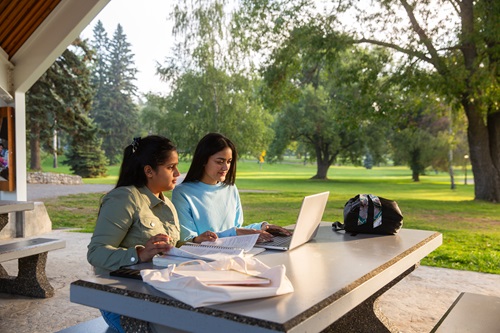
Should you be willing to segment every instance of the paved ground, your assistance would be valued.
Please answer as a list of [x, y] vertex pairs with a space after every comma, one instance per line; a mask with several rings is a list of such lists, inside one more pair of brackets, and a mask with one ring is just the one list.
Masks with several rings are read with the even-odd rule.
[[94, 184], [72, 185], [65, 185], [43, 184], [27, 184], [27, 201], [43, 201], [43, 199], [79, 193], [84, 193], [107, 192], [113, 188], [114, 188], [114, 185]]
[[[44, 236], [66, 240], [66, 248], [50, 252], [48, 256], [47, 271], [48, 278], [55, 289], [55, 297], [48, 299], [34, 299], [0, 293], [0, 333], [38, 333], [56, 332], [62, 329], [99, 316], [98, 310], [69, 302], [69, 286], [72, 281], [92, 276], [92, 270], [86, 259], [86, 248], [91, 235], [58, 230]], [[421, 266], [381, 297], [380, 304], [383, 313], [404, 333], [429, 332], [460, 292], [465, 291], [500, 297], [500, 275], [485, 274]], [[28, 199], [32, 200], [74, 193], [108, 191], [111, 187], [88, 185], [30, 185], [28, 187]], [[17, 263], [12, 261], [2, 264], [10, 274], [16, 274]]]

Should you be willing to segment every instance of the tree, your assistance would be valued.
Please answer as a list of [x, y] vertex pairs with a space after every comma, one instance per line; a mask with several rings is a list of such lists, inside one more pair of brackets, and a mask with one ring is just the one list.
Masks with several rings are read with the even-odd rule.
[[315, 21], [293, 29], [279, 47], [273, 50], [263, 75], [269, 90], [266, 100], [269, 106], [279, 114], [275, 123], [276, 139], [270, 150], [271, 157], [282, 153], [290, 140], [298, 140], [308, 145], [311, 153], [316, 157], [317, 167], [316, 179], [326, 179], [328, 170], [332, 163], [339, 158], [345, 159], [357, 164], [361, 164], [361, 158], [366, 149], [370, 149], [377, 160], [381, 155], [379, 151], [383, 144], [376, 145], [373, 140], [367, 139], [369, 133], [375, 133], [386, 127], [373, 116], [378, 111], [375, 107], [377, 99], [381, 98], [385, 64], [388, 60], [387, 54], [375, 49], [352, 48], [348, 47], [342, 35], [331, 32], [327, 22]]
[[313, 5], [317, 2], [297, 0], [272, 1], [266, 0], [243, 1], [245, 14], [241, 14], [242, 22], [255, 29], [250, 31], [259, 31], [261, 39], [279, 45], [284, 30], [291, 31], [288, 27], [311, 18], [310, 12], [314, 12], [335, 26], [350, 34], [354, 42], [381, 46], [393, 50], [401, 56], [400, 69], [409, 75], [423, 71], [434, 71], [436, 79], [427, 87], [438, 94], [447, 96], [450, 103], [457, 103], [466, 114], [468, 122], [467, 131], [475, 183], [475, 199], [500, 202], [500, 106], [498, 102], [500, 95], [499, 83], [500, 63], [500, 2], [493, 0], [443, 0], [415, 1], [410, 3], [406, 0], [380, 0], [371, 2], [369, 8], [364, 1], [332, 0], [323, 12], [314, 10]]
[[276, 130], [276, 139], [282, 144], [279, 150], [276, 145], [272, 146], [274, 156], [278, 155], [282, 155], [287, 144], [292, 140], [304, 143], [315, 157], [317, 164], [317, 172], [313, 179], [327, 179], [327, 174], [330, 166], [337, 158], [342, 151], [351, 150], [362, 150], [362, 141], [356, 138], [356, 134], [361, 134], [357, 131], [346, 131], [341, 128], [346, 124], [339, 116], [339, 112], [331, 102], [328, 92], [321, 86], [316, 89], [309, 85], [303, 88], [303, 94], [296, 103], [291, 103], [286, 106], [283, 112], [278, 115], [275, 125], [275, 129], [281, 129], [281, 131]]
[[[379, 1], [379, 10], [359, 11], [362, 33], [356, 42], [378, 45], [393, 49], [406, 56], [405, 68], [432, 68], [438, 78], [432, 86], [433, 90], [446, 95], [449, 99], [460, 104], [467, 117], [468, 123], [467, 129], [471, 162], [473, 171], [475, 188], [475, 199], [500, 203], [500, 106], [498, 102], [500, 95], [499, 79], [500, 75], [500, 2], [492, 0], [433, 1], [409, 3], [405, 0], [397, 1]], [[387, 31], [390, 27], [395, 33], [382, 35], [381, 31]]]
[[90, 43], [90, 44], [94, 51], [94, 59], [91, 71], [91, 83], [95, 93], [93, 97], [91, 117], [95, 119], [95, 114], [98, 113], [101, 108], [101, 103], [104, 106], [109, 104], [108, 90], [109, 84], [108, 79], [109, 63], [109, 59], [108, 55], [110, 42], [102, 22], [99, 20], [93, 30], [93, 38]]
[[[426, 168], [432, 163], [432, 158], [435, 157], [436, 150], [439, 154], [440, 142], [428, 132], [420, 128], [406, 128], [401, 131], [394, 134], [393, 146], [395, 147], [395, 160], [404, 161], [409, 166], [412, 171], [412, 179], [416, 182], [420, 181], [420, 175], [425, 173]], [[448, 150], [441, 150], [442, 153], [446, 153]]]
[[260, 82], [241, 70], [238, 66], [241, 56], [229, 47], [231, 43], [228, 23], [231, 17], [230, 12], [225, 6], [228, 1], [202, 1], [196, 2], [178, 1], [172, 16], [174, 20], [174, 35], [182, 40], [175, 48], [175, 54], [162, 66], [158, 66], [158, 72], [163, 79], [172, 83], [173, 90], [164, 102], [154, 99], [154, 104], [164, 116], [164, 120], [157, 124], [158, 131], [165, 133], [178, 144], [179, 151], [188, 154], [193, 152], [198, 141], [208, 132], [219, 132], [229, 137], [236, 143], [241, 154], [251, 154], [255, 156], [267, 146], [272, 134], [267, 125], [271, 122], [271, 118], [263, 107], [258, 94]]
[[107, 171], [106, 166], [108, 162], [101, 148], [101, 141], [97, 135], [97, 128], [92, 122], [90, 118], [84, 117], [80, 125], [76, 127], [70, 140], [71, 142], [69, 150], [66, 155], [67, 159], [64, 164], [69, 165], [72, 172], [84, 178], [95, 178], [105, 176]]
[[[218, 72], [217, 84], [218, 94], [217, 102], [213, 100], [213, 83], [201, 73], [190, 72], [185, 74], [177, 80], [177, 83], [170, 95], [166, 98], [154, 95], [147, 95], [147, 106], [143, 112], [143, 125], [147, 120], [148, 128], [153, 128], [155, 132], [165, 135], [176, 143], [179, 151], [183, 157], [193, 153], [198, 142], [207, 132], [221, 132], [237, 144], [238, 151], [242, 154], [256, 155], [269, 144], [271, 135], [268, 125], [273, 120], [260, 103], [257, 93], [256, 83], [242, 77], [230, 76], [222, 72]], [[155, 114], [151, 115], [153, 109]], [[217, 107], [213, 105], [217, 103]]]
[[452, 148], [453, 130], [451, 123], [449, 107], [445, 104], [435, 95], [426, 91], [419, 91], [419, 87], [415, 86], [410, 89], [394, 84], [392, 96], [398, 96], [392, 104], [395, 110], [392, 131], [389, 137], [393, 148], [393, 159], [396, 164], [405, 164], [409, 166], [412, 172], [412, 179], [417, 182], [430, 166], [434, 171], [448, 171], [452, 162], [449, 158], [449, 152]]
[[99, 21], [94, 30], [94, 45], [97, 55], [98, 63], [94, 68], [92, 81], [96, 90], [92, 113], [92, 117], [100, 129], [100, 137], [103, 143], [103, 148], [110, 163], [115, 164], [119, 162], [125, 143], [130, 141], [137, 132], [137, 127], [139, 116], [137, 108], [132, 99], [136, 93], [137, 89], [133, 82], [137, 71], [134, 66], [133, 55], [121, 25], [119, 23], [112, 39], [109, 42]]
[[[92, 56], [91, 52], [83, 41], [77, 39], [72, 44], [54, 63], [29, 90], [26, 97], [27, 111], [27, 126], [30, 130], [28, 140], [30, 144], [31, 159], [30, 166], [31, 170], [41, 170], [41, 159], [40, 150], [43, 145], [52, 151], [57, 148], [53, 146], [52, 138], [54, 130], [64, 133], [73, 134], [88, 125], [86, 118], [89, 111], [92, 99], [92, 90], [89, 83], [89, 71], [87, 65]], [[98, 154], [101, 146], [94, 146], [94, 152]], [[83, 143], [73, 139], [72, 144], [77, 145]]]
[[369, 152], [365, 154], [363, 161], [363, 166], [367, 169], [372, 169], [373, 167], [373, 158], [372, 156]]
[[[169, 127], [161, 124], [165, 117], [164, 112], [166, 99], [161, 96], [151, 93], [147, 93], [145, 96], [145, 100], [144, 104], [140, 107], [140, 121], [142, 130], [148, 135], [151, 134], [160, 134], [167, 135], [158, 131], [162, 128]], [[174, 142], [178, 142], [173, 137], [169, 137]]]

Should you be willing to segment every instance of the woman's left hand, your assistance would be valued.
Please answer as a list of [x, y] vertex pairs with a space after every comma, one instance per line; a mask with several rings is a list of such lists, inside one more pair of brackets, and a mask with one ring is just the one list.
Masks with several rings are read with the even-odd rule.
[[237, 236], [244, 235], [255, 234], [259, 234], [259, 237], [257, 241], [259, 243], [272, 241], [272, 239], [274, 236], [270, 234], [263, 230], [252, 229], [246, 228], [237, 228], [236, 230]]
[[218, 237], [216, 233], [211, 231], [207, 231], [197, 236], [192, 239], [192, 242], [197, 243], [201, 243], [207, 241], [213, 241], [217, 240]]
[[279, 226], [270, 224], [267, 224], [263, 230], [275, 236], [289, 236], [293, 233], [291, 231]]
[[174, 246], [168, 243], [172, 240], [168, 235], [162, 234], [158, 234], [151, 237], [146, 243], [143, 247], [138, 247], [137, 252], [140, 262], [147, 262], [151, 261], [154, 256], [160, 253], [166, 253]]

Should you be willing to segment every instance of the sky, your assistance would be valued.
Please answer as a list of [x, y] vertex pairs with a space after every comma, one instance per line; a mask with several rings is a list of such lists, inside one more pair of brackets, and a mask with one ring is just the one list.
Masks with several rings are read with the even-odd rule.
[[109, 38], [112, 38], [118, 24], [122, 26], [128, 42], [131, 44], [131, 49], [134, 56], [135, 66], [139, 72], [137, 73], [135, 84], [138, 88], [139, 94], [149, 92], [164, 94], [168, 93], [168, 85], [160, 80], [155, 74], [156, 61], [162, 63], [173, 45], [173, 40], [171, 36], [172, 27], [172, 23], [167, 20], [172, 7], [172, 2], [165, 0], [145, 0], [141, 1], [133, 0], [111, 0], [108, 4], [96, 17], [82, 33], [81, 37], [91, 39], [93, 38], [93, 30], [98, 20], [102, 22]]

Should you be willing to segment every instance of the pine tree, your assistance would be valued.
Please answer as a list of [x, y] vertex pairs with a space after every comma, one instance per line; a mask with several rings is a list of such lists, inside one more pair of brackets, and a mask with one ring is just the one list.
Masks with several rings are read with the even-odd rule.
[[133, 55], [121, 25], [118, 25], [112, 39], [108, 41], [102, 25], [99, 21], [94, 31], [94, 44], [98, 59], [102, 59], [100, 65], [94, 69], [92, 81], [96, 90], [96, 94], [92, 116], [99, 128], [106, 156], [111, 164], [119, 163], [123, 148], [135, 134], [139, 118], [137, 108], [133, 101], [137, 89], [133, 82], [137, 71], [134, 66]]
[[91, 116], [92, 118], [94, 112], [100, 109], [100, 104], [106, 105], [105, 98], [107, 94], [106, 90], [108, 85], [107, 82], [107, 75], [109, 64], [107, 54], [109, 46], [109, 39], [101, 21], [99, 20], [93, 30], [93, 39], [90, 44], [94, 51], [94, 60], [91, 75], [91, 84], [95, 92], [93, 100]]
[[72, 137], [70, 148], [66, 155], [69, 158], [63, 163], [70, 166], [70, 170], [74, 173], [85, 178], [93, 178], [105, 176], [107, 171], [105, 166], [109, 163], [108, 162], [101, 148], [100, 150], [102, 140], [97, 137], [98, 128], [93, 124], [91, 119], [87, 118], [82, 118], [83, 122], [81, 128], [77, 129]]
[[372, 153], [367, 152], [364, 157], [364, 159], [363, 164], [366, 169], [372, 169], [373, 167], [373, 158], [371, 154]]
[[[92, 53], [84, 41], [77, 39], [72, 44], [54, 63], [30, 89], [26, 95], [27, 126], [30, 130], [28, 138], [31, 150], [31, 156], [30, 169], [35, 170], [41, 170], [41, 156], [40, 151], [41, 147], [47, 147], [52, 153], [57, 148], [52, 146], [52, 139], [54, 131], [70, 134], [73, 138], [71, 145], [78, 145], [82, 143], [77, 134], [82, 131], [88, 131], [90, 124], [87, 117], [91, 104], [93, 92], [90, 83], [90, 72], [87, 65], [92, 57]], [[98, 154], [101, 150], [100, 144], [93, 147], [94, 154]], [[98, 166], [102, 168], [105, 164]]]

